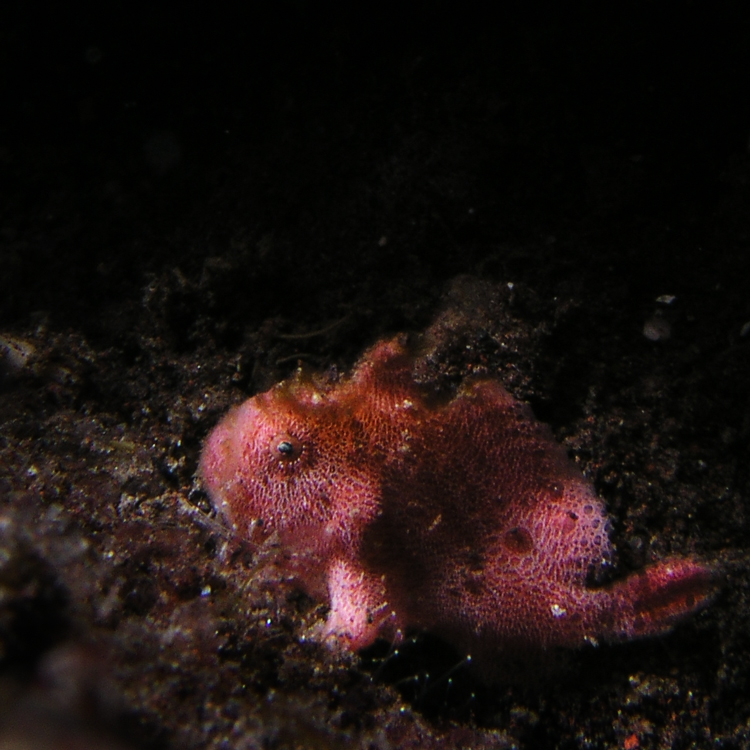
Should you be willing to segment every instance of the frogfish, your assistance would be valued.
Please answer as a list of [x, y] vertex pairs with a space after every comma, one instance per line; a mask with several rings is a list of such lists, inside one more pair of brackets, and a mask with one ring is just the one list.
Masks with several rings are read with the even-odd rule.
[[403, 336], [381, 341], [364, 354], [350, 375], [333, 383], [300, 373], [232, 409], [207, 437], [201, 456], [198, 473], [214, 507], [236, 533], [259, 544], [272, 538], [283, 552], [283, 572], [294, 578], [309, 595], [328, 604], [328, 615], [315, 636], [337, 647], [359, 651], [381, 637], [397, 642], [407, 631], [429, 631], [471, 657], [487, 675], [502, 654], [535, 652], [659, 635], [709, 602], [716, 588], [713, 568], [690, 557], [669, 557], [601, 586], [595, 580], [611, 559], [610, 523], [602, 501], [545, 425], [536, 420], [528, 406], [512, 397], [496, 379], [467, 379], [450, 399], [414, 381], [414, 361]]

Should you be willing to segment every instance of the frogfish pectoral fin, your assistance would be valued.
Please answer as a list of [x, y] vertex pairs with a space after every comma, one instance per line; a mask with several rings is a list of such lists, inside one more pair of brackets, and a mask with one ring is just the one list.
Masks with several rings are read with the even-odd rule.
[[378, 576], [363, 570], [348, 560], [337, 558], [331, 564], [328, 571], [328, 585], [330, 604], [330, 610], [325, 624], [319, 634], [319, 638], [334, 646], [342, 646], [350, 650], [357, 650], [369, 646], [379, 637], [397, 641], [400, 632], [397, 617], [388, 604], [382, 579]]

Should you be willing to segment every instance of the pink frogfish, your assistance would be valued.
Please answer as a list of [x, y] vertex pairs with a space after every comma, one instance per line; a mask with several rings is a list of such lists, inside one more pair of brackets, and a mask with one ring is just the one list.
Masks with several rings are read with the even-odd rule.
[[305, 591], [329, 604], [329, 614], [316, 633], [320, 639], [343, 648], [362, 649], [380, 638], [399, 640], [406, 631], [427, 630], [483, 662], [486, 675], [494, 658], [510, 652], [527, 652], [660, 635], [710, 601], [715, 588], [712, 568], [688, 557], [668, 558], [604, 586], [590, 583], [610, 559], [609, 521], [602, 501], [544, 424], [537, 422], [528, 406], [512, 397], [495, 379], [467, 380], [450, 400], [414, 382], [414, 362], [401, 337], [379, 342], [363, 356], [349, 377], [332, 384], [299, 374], [231, 410], [206, 439], [198, 473], [217, 511], [239, 534], [259, 543], [272, 538], [284, 553], [284, 573], [294, 577]]

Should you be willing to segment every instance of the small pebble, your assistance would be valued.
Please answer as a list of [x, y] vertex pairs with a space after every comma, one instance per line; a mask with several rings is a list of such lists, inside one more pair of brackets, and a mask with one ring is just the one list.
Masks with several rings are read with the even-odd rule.
[[643, 334], [649, 341], [663, 341], [667, 339], [671, 336], [671, 324], [661, 316], [655, 315], [645, 322], [643, 329]]
[[7, 335], [0, 335], [0, 378], [5, 377], [17, 377], [25, 369], [29, 366], [36, 352], [35, 347], [25, 340], [15, 337]]

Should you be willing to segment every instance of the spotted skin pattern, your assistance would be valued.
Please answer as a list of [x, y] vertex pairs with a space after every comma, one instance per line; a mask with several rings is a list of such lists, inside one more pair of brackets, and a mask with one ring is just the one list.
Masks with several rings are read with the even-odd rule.
[[428, 630], [485, 662], [511, 650], [534, 651], [659, 635], [709, 602], [714, 590], [712, 569], [690, 558], [668, 558], [603, 588], [587, 583], [610, 562], [609, 521], [602, 502], [544, 425], [494, 379], [467, 381], [451, 400], [442, 399], [413, 382], [413, 360], [400, 337], [378, 343], [364, 355], [348, 379], [325, 385], [300, 374], [234, 408], [208, 436], [198, 470], [213, 504], [235, 531], [258, 542], [273, 537], [285, 552], [284, 566], [312, 596], [324, 598], [331, 610], [317, 637], [345, 648], [361, 649], [381, 637], [398, 641], [407, 629]]

